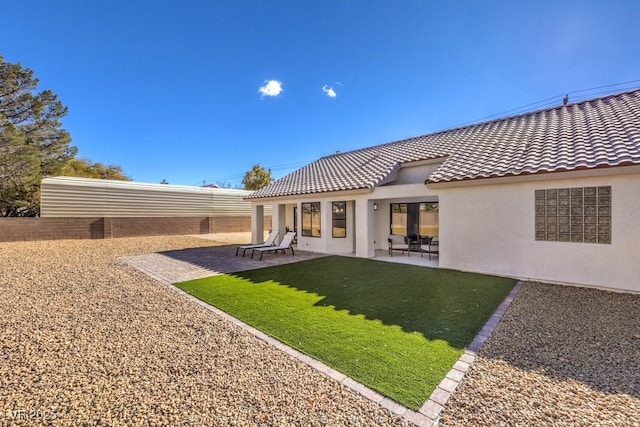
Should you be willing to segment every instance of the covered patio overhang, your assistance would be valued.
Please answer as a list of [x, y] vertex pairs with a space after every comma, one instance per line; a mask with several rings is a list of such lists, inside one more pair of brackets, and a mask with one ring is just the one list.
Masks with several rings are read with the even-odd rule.
[[438, 197], [427, 189], [423, 182], [399, 185], [389, 185], [355, 191], [341, 191], [252, 200], [252, 242], [256, 243], [264, 241], [265, 225], [265, 208], [271, 208], [271, 226], [266, 229], [278, 230], [282, 237], [286, 231], [295, 231], [297, 235], [297, 248], [305, 251], [352, 256], [385, 260], [387, 256], [397, 262], [405, 262], [413, 264], [437, 265], [438, 254], [432, 254], [430, 261], [428, 255], [415, 250], [409, 253], [388, 255], [388, 234], [401, 234], [407, 236], [411, 233], [425, 237], [432, 237], [438, 233], [438, 222], [437, 215]]

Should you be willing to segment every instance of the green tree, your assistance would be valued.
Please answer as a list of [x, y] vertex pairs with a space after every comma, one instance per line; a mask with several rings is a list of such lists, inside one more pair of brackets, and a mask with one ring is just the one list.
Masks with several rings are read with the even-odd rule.
[[257, 190], [266, 186], [272, 183], [273, 179], [270, 170], [268, 170], [256, 163], [251, 170], [246, 173], [244, 177], [242, 182], [245, 189], [250, 190]]
[[0, 54], [0, 166], [0, 216], [33, 216], [38, 214], [40, 183], [42, 177], [58, 174], [66, 163], [75, 157], [77, 149], [70, 146], [71, 138], [68, 132], [61, 128], [60, 119], [66, 115], [68, 110], [51, 90], [37, 92], [38, 80], [31, 69], [25, 68], [19, 63], [15, 64], [6, 62]]
[[132, 179], [124, 174], [121, 167], [116, 165], [106, 165], [100, 162], [93, 162], [87, 159], [75, 158], [68, 161], [63, 167], [60, 172], [61, 176], [80, 177], [117, 180], [129, 181]]
[[37, 185], [39, 178], [40, 166], [36, 149], [25, 144], [24, 137], [13, 127], [8, 127], [0, 133], [0, 216], [32, 216], [38, 214], [38, 200], [39, 196]]

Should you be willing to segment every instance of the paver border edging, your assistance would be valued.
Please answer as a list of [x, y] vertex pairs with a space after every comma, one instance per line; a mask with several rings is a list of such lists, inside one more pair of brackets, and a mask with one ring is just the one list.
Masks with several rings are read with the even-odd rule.
[[437, 426], [444, 406], [456, 388], [475, 359], [477, 354], [502, 318], [511, 303], [524, 283], [523, 281], [519, 281], [499, 306], [446, 376], [423, 405], [418, 412], [412, 410], [339, 372], [319, 361], [281, 342], [221, 310], [170, 284], [160, 281], [153, 277], [157, 281], [237, 326], [258, 338], [335, 380], [346, 387], [408, 421], [420, 427]]
[[433, 421], [433, 425], [438, 425], [441, 413], [445, 405], [456, 388], [462, 381], [466, 373], [475, 359], [478, 353], [499, 323], [521, 288], [524, 285], [524, 281], [518, 281], [514, 287], [485, 324], [446, 376], [441, 382], [421, 408], [419, 412]]

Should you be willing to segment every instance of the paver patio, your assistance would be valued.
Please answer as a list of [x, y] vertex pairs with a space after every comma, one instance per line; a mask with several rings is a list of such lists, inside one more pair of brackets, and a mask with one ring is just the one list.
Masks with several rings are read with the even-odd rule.
[[295, 250], [295, 255], [288, 254], [266, 254], [261, 261], [258, 257], [251, 258], [250, 251], [244, 256], [235, 254], [237, 245], [196, 248], [122, 257], [121, 259], [131, 266], [143, 272], [161, 283], [170, 285], [174, 283], [216, 275], [267, 267], [296, 262], [327, 256], [322, 254]]

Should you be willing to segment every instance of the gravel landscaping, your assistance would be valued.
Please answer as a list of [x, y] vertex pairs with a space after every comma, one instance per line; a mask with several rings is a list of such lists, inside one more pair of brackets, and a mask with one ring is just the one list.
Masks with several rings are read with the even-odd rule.
[[190, 237], [173, 236], [97, 240], [0, 243], [0, 425], [79, 425], [210, 426], [312, 425], [396, 426], [409, 424], [385, 409], [269, 345], [123, 263], [117, 257], [216, 244], [212, 241]]
[[[270, 426], [274, 425], [335, 426], [402, 426], [408, 422], [230, 323], [174, 291], [126, 265], [119, 257], [185, 248], [227, 244], [239, 236], [228, 235], [217, 242], [194, 237], [178, 236], [93, 240], [0, 243], [0, 425], [108, 426]], [[640, 426], [640, 295], [621, 294], [596, 290], [530, 283], [524, 286], [444, 408], [441, 426], [496, 425], [601, 425]]]
[[442, 426], [492, 425], [617, 426], [640, 426], [640, 295], [623, 294], [589, 289], [528, 283], [521, 290], [504, 317], [445, 407], [441, 421]]

